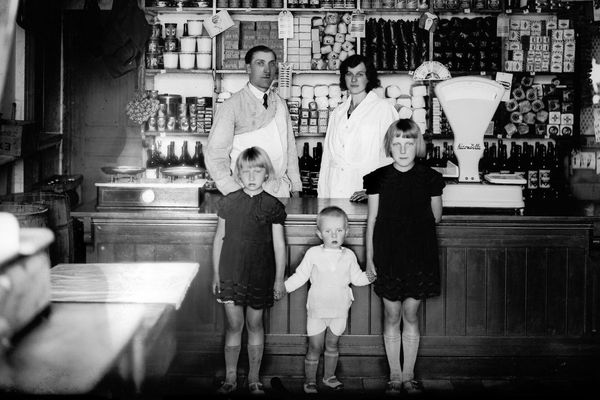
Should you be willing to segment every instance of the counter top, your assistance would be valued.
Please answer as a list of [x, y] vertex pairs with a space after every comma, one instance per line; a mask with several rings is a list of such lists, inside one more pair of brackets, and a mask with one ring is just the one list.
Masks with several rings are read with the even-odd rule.
[[[473, 222], [502, 222], [506, 223], [517, 222], [567, 222], [600, 223], [600, 202], [569, 201], [559, 204], [554, 204], [541, 207], [526, 206], [524, 215], [516, 215], [515, 210], [444, 208], [441, 224], [448, 223]], [[167, 209], [131, 210], [115, 210], [97, 211], [95, 207], [95, 201], [88, 202], [71, 211], [71, 215], [77, 218], [91, 217], [100, 218], [138, 218], [158, 219], [171, 218], [183, 220], [201, 220], [212, 219], [216, 218], [217, 202], [222, 196], [217, 193], [205, 193], [203, 202], [198, 211], [171, 210]], [[365, 222], [367, 214], [367, 204], [351, 202], [347, 199], [335, 198], [328, 199], [318, 198], [282, 198], [281, 201], [285, 204], [289, 222], [298, 222], [313, 221], [319, 210], [327, 206], [338, 206], [348, 213], [350, 222]]]

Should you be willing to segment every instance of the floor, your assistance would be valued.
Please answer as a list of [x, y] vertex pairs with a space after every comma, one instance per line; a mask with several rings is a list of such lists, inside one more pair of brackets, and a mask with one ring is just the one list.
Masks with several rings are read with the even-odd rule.
[[[408, 395], [404, 393], [397, 397], [385, 396], [384, 392], [386, 381], [382, 378], [351, 378], [341, 379], [344, 384], [344, 390], [340, 392], [331, 392], [320, 386], [319, 395], [305, 395], [302, 390], [303, 379], [299, 378], [277, 377], [263, 377], [266, 394], [265, 398], [288, 399], [353, 399], [401, 398], [424, 399], [503, 399], [547, 399], [551, 398], [578, 399], [598, 398], [598, 388], [596, 382], [571, 380], [518, 379], [508, 380], [426, 380], [422, 381], [423, 392], [418, 395]], [[242, 398], [251, 397], [241, 381], [237, 383], [242, 387], [230, 396], [218, 396], [214, 393], [219, 384], [208, 377], [189, 377], [184, 379], [171, 377], [169, 383], [163, 387], [163, 392], [161, 398], [167, 399], [184, 398]]]

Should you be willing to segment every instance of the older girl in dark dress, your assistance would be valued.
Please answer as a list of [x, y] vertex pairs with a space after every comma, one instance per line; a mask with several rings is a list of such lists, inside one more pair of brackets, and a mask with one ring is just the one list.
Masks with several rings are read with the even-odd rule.
[[[375, 284], [375, 292], [384, 300], [384, 342], [390, 370], [390, 380], [387, 387], [387, 394], [400, 394], [402, 388], [409, 393], [419, 392], [419, 387], [414, 378], [414, 367], [420, 338], [417, 313], [421, 300], [440, 294], [440, 283], [436, 223], [440, 221], [442, 213], [442, 191], [445, 184], [441, 175], [427, 166], [416, 161], [416, 157], [423, 157], [425, 153], [425, 144], [420, 130], [413, 120], [402, 119], [395, 122], [389, 127], [384, 140], [384, 149], [395, 162], [376, 170], [364, 177], [364, 186], [368, 195], [368, 212], [366, 242], [367, 262], [367, 271], [376, 272], [378, 278]], [[401, 345], [403, 350], [403, 366], [399, 365]], [[399, 328], [402, 321], [402, 334]]]

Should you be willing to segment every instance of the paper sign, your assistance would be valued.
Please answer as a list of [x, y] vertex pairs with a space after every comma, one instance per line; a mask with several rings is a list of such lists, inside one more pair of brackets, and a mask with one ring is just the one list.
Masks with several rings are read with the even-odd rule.
[[349, 32], [352, 37], [361, 38], [366, 37], [365, 31], [366, 15], [357, 11], [354, 11], [351, 17], [351, 22], [349, 28]]
[[203, 24], [210, 37], [212, 38], [234, 25], [234, 23], [229, 14], [226, 10], [222, 10], [217, 13], [211, 17], [205, 19]]
[[505, 90], [501, 101], [505, 102], [510, 100], [510, 96], [512, 83], [512, 79], [513, 75], [512, 73], [498, 72], [497, 71], [496, 77], [496, 81], [501, 84], [505, 87]]
[[289, 39], [293, 38], [294, 34], [293, 27], [293, 17], [292, 13], [286, 10], [284, 10], [279, 13], [278, 20], [278, 38], [283, 39], [287, 38]]

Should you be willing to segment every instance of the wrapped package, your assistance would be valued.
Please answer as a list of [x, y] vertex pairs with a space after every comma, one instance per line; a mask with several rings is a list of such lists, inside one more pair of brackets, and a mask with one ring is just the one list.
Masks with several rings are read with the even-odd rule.
[[314, 97], [314, 87], [309, 85], [303, 85], [301, 88], [301, 94], [302, 98], [306, 98], [313, 99]]

